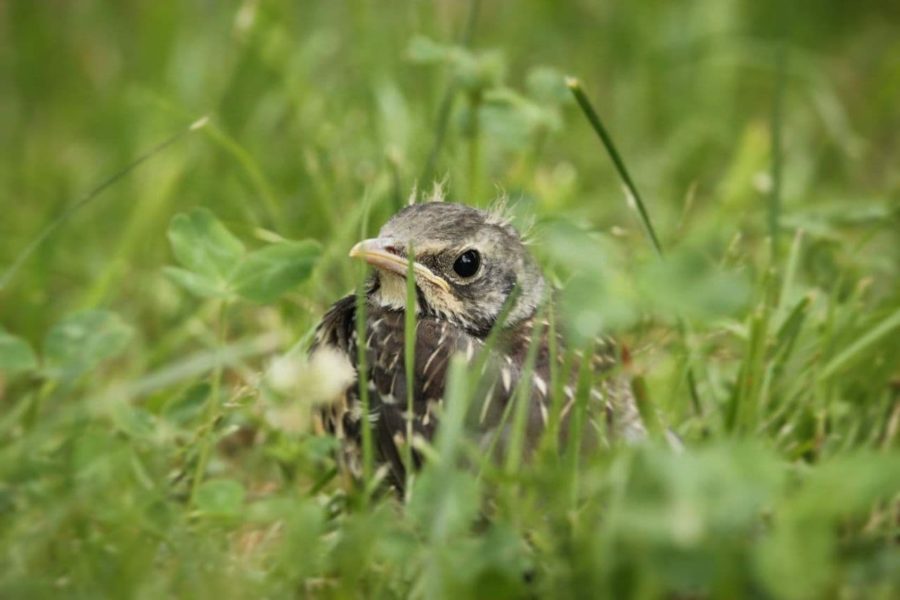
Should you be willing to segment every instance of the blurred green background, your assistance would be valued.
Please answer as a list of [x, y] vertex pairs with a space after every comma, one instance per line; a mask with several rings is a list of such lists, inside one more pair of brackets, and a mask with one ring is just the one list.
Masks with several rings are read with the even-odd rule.
[[[587, 588], [611, 596], [890, 596], [898, 591], [898, 351], [900, 243], [900, 4], [886, 0], [771, 2], [724, 0], [618, 2], [488, 1], [333, 2], [239, 1], [129, 2], [11, 0], [0, 3], [0, 265], [0, 348], [7, 358], [0, 388], [0, 596], [315, 595], [331, 596], [583, 594]], [[389, 500], [364, 502], [330, 479], [330, 445], [311, 434], [297, 405], [259, 384], [271, 359], [303, 341], [329, 304], [353, 288], [362, 273], [345, 258], [347, 249], [401, 206], [415, 185], [426, 191], [442, 179], [451, 199], [481, 206], [507, 194], [521, 223], [534, 221], [535, 250], [561, 285], [566, 323], [583, 332], [613, 331], [632, 343], [652, 401], [694, 450], [673, 458], [664, 448], [620, 449], [570, 471], [548, 457], [528, 474], [423, 478], [422, 492], [405, 512]], [[317, 241], [323, 250], [307, 280], [266, 305], [195, 298], [163, 270], [176, 262], [166, 235], [175, 213], [207, 207], [250, 249], [287, 239]], [[656, 263], [609, 159], [563, 83], [565, 75], [577, 76], [610, 131], [646, 203], [670, 259]], [[84, 204], [12, 272], [8, 269], [48, 224], [143, 153], [207, 115], [208, 126], [189, 132]], [[187, 496], [191, 475], [209, 443], [208, 486]], [[778, 187], [778, 243], [770, 246], [773, 185]], [[689, 363], [697, 375], [695, 398], [686, 383]], [[780, 123], [781, 160], [771, 149]]]
[[[441, 43], [456, 43], [466, 27], [467, 2], [407, 2], [388, 7], [356, 2], [117, 3], [5, 2], [2, 14], [2, 186], [4, 201], [0, 257], [6, 265], [52, 217], [139, 154], [201, 116], [209, 115], [219, 135], [196, 135], [161, 155], [109, 190], [48, 242], [28, 265], [28, 274], [3, 291], [2, 321], [35, 338], [56, 317], [83, 304], [112, 303], [138, 313], [151, 307], [152, 277], [168, 256], [163, 234], [173, 212], [197, 205], [207, 205], [238, 230], [261, 226], [285, 236], [333, 240], [335, 226], [370, 193], [380, 220], [392, 210], [384, 196], [405, 196], [424, 171], [434, 139], [439, 106], [453, 69], [410, 61], [410, 43], [421, 34]], [[768, 133], [773, 94], [775, 46], [783, 30], [791, 32], [785, 111], [784, 201], [789, 220], [859, 221], [898, 200], [898, 13], [891, 2], [769, 4], [726, 2], [643, 2], [639, 7], [603, 2], [483, 2], [471, 34], [473, 48], [497, 53], [473, 77], [502, 82], [531, 102], [525, 108], [484, 115], [484, 163], [475, 199], [467, 196], [465, 101], [457, 97], [444, 150], [435, 164], [434, 177], [447, 177], [453, 198], [483, 205], [500, 189], [530, 199], [539, 215], [568, 210], [596, 226], [632, 228], [617, 179], [587, 125], [543, 67], [581, 78], [641, 186], [664, 238], [676, 241], [686, 196], [694, 198], [687, 224], [753, 235], [765, 230], [760, 181], [768, 170]], [[897, 261], [896, 246], [870, 263], [889, 270]], [[331, 300], [334, 290], [325, 288], [315, 301]], [[542, 115], [560, 105], [559, 115]]]

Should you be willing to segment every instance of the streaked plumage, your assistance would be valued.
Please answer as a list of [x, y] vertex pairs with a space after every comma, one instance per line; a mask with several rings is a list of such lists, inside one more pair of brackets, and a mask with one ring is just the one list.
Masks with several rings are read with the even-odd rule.
[[[502, 419], [508, 404], [515, 401], [518, 385], [528, 385], [529, 410], [526, 431], [526, 452], [534, 448], [552, 413], [550, 325], [539, 318], [539, 307], [547, 301], [545, 281], [516, 230], [497, 214], [451, 203], [433, 202], [412, 205], [399, 212], [383, 227], [377, 239], [359, 243], [351, 253], [377, 266], [366, 288], [366, 380], [376, 460], [388, 467], [388, 479], [398, 488], [403, 485], [407, 395], [404, 355], [407, 247], [415, 252], [417, 309], [412, 424], [413, 435], [431, 441], [439, 424], [449, 361], [457, 353], [469, 364], [484, 364], [487, 382], [483, 399], [474, 409], [481, 440], [486, 442], [499, 434], [501, 443], [511, 419]], [[615, 371], [616, 349], [609, 339], [598, 342], [588, 364], [593, 377], [587, 409], [586, 440], [595, 441], [605, 432], [628, 439], [640, 439], [646, 434], [627, 380]], [[324, 317], [318, 329], [312, 352], [327, 346], [338, 351], [357, 369], [356, 299], [352, 294], [338, 301]], [[357, 470], [363, 418], [358, 383], [350, 386], [341, 401], [323, 411], [325, 429], [343, 439], [345, 461], [352, 472]], [[562, 379], [560, 436], [566, 437], [576, 393], [578, 368], [582, 360], [577, 356]], [[519, 289], [488, 360], [479, 363], [482, 348], [512, 290]], [[529, 347], [538, 331], [540, 336], [529, 381], [522, 383]], [[556, 355], [562, 366], [565, 340], [558, 335]], [[414, 452], [417, 467], [422, 458]]]

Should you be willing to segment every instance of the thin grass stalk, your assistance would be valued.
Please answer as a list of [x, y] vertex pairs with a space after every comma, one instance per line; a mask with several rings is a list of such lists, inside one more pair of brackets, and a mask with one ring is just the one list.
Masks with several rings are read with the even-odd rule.
[[846, 348], [831, 359], [824, 367], [819, 374], [819, 379], [824, 380], [836, 375], [855, 361], [860, 359], [863, 352], [881, 339], [900, 327], [900, 308], [887, 316], [867, 331]]
[[464, 439], [464, 429], [466, 416], [468, 412], [474, 387], [470, 376], [471, 368], [458, 354], [451, 358], [447, 371], [446, 388], [446, 398], [443, 404], [446, 408], [442, 415], [441, 426], [438, 431], [436, 443], [440, 469], [450, 469], [454, 468], [457, 452]]
[[[470, 368], [470, 372], [478, 374], [480, 378], [479, 385], [470, 387], [470, 394], [482, 390], [488, 365], [494, 348], [499, 338], [499, 334], [503, 329], [509, 314], [521, 294], [521, 290], [517, 285], [507, 298], [494, 326], [486, 339], [479, 357]], [[508, 420], [514, 402], [510, 401], [506, 405], [495, 430], [496, 434], [492, 438], [487, 448], [478, 457], [479, 466], [477, 478], [480, 480], [489, 467], [499, 439], [499, 435]]]
[[796, 283], [798, 267], [803, 244], [804, 230], [798, 229], [794, 236], [789, 253], [781, 284], [781, 288], [778, 297], [778, 309], [779, 316], [783, 316], [787, 308], [787, 303], [790, 299], [790, 295]]
[[[766, 421], [760, 423], [759, 430], [764, 431], [769, 428], [788, 405], [791, 395], [789, 391], [792, 380], [784, 381], [782, 379], [794, 350], [797, 340], [805, 322], [811, 300], [810, 296], [805, 296], [795, 304], [774, 335], [774, 343], [771, 353], [770, 365], [771, 371], [771, 387], [772, 391], [759, 408], [760, 413]], [[780, 399], [780, 404], [770, 408], [770, 398], [776, 394]], [[772, 408], [772, 414], [764, 414]]]
[[[459, 83], [454, 80], [449, 83], [443, 95], [439, 108], [435, 128], [435, 139], [422, 173], [420, 181], [424, 184], [433, 178], [437, 161], [444, 144], [454, 101], [460, 88]], [[480, 10], [480, 0], [471, 0], [465, 26], [460, 37], [461, 46], [467, 47], [471, 44]]]
[[160, 153], [188, 134], [203, 128], [208, 124], [208, 117], [202, 117], [184, 129], [176, 133], [139, 156], [120, 170], [111, 175], [66, 209], [55, 219], [44, 228], [17, 256], [0, 279], [0, 290], [4, 289], [31, 255], [61, 226], [74, 216], [81, 209], [93, 201], [107, 189], [125, 177], [146, 161]]
[[314, 208], [321, 217], [327, 224], [328, 229], [332, 231], [338, 229], [343, 221], [343, 215], [333, 199], [342, 197], [342, 192], [336, 188], [333, 173], [326, 172], [322, 165], [319, 155], [320, 150], [316, 148], [308, 148], [303, 152], [304, 166], [309, 175], [309, 180], [312, 190], [312, 195], [319, 200], [311, 203], [311, 208]]
[[[629, 201], [637, 210], [647, 236], [656, 253], [660, 258], [664, 257], [663, 250], [643, 200], [611, 138], [589, 99], [583, 90], [579, 81], [573, 77], [568, 77], [566, 83], [595, 132], [603, 144], [625, 186]], [[687, 370], [686, 377], [692, 404], [695, 414], [699, 416], [702, 412], [700, 399], [696, 384], [696, 377], [691, 362], [691, 353], [688, 342], [688, 326], [684, 319], [678, 316], [678, 331], [684, 343]]]
[[481, 127], [479, 114], [482, 103], [482, 94], [480, 90], [471, 94], [469, 98], [469, 108], [471, 116], [471, 128], [469, 132], [467, 147], [467, 158], [468, 166], [467, 171], [468, 197], [470, 202], [474, 202], [480, 197], [481, 165]]
[[448, 85], [440, 104], [435, 130], [435, 139], [424, 168], [421, 175], [421, 181], [426, 182], [434, 178], [435, 167], [442, 148], [445, 142], [446, 134], [453, 105], [460, 85], [455, 81], [451, 81]]
[[[374, 469], [374, 448], [371, 422], [369, 418], [370, 410], [370, 402], [368, 385], [367, 344], [367, 303], [365, 279], [365, 268], [361, 280], [357, 283], [355, 301], [355, 327], [357, 343], [357, 370], [358, 392], [363, 415], [362, 424], [363, 486], [365, 492], [363, 501], [368, 502], [369, 491], [373, 489]], [[359, 239], [365, 239], [368, 233], [371, 204], [371, 196], [367, 187], [363, 201], [363, 208], [360, 224]]]
[[416, 289], [414, 265], [415, 253], [411, 243], [407, 250], [406, 299], [406, 308], [404, 316], [404, 356], [406, 391], [405, 440], [403, 456], [405, 473], [405, 493], [408, 497], [411, 492], [414, 475], [413, 446], [414, 392], [415, 357], [416, 329]]
[[525, 446], [525, 435], [533, 393], [532, 377], [540, 342], [544, 334], [543, 325], [543, 309], [537, 316], [525, 360], [515, 392], [511, 397], [511, 402], [514, 399], [516, 409], [512, 425], [510, 440], [507, 450], [505, 464], [507, 474], [512, 474], [516, 472], [521, 464]]
[[[42, 409], [48, 398], [52, 396], [59, 387], [59, 382], [52, 380], [46, 380], [41, 384], [40, 388], [29, 397], [23, 408], [24, 412], [21, 423], [26, 432], [31, 432], [41, 416]], [[4, 430], [0, 427], [0, 431]]]
[[[515, 286], [512, 291], [503, 304], [493, 327], [485, 339], [482, 350], [475, 361], [470, 366], [469, 370], [473, 373], [477, 374], [482, 378], [479, 382], [479, 386], [484, 383], [483, 378], [489, 362], [491, 358], [493, 350], [498, 341], [500, 333], [503, 329], [510, 313], [521, 294], [521, 287]], [[475, 387], [472, 391], [476, 391], [479, 388]]]
[[639, 413], [652, 439], [657, 438], [664, 433], [665, 427], [663, 426], [650, 398], [645, 379], [642, 375], [636, 373], [630, 375], [630, 387]]
[[683, 350], [686, 370], [685, 376], [692, 408], [694, 415], [698, 417], [703, 414], [702, 404], [700, 398], [697, 386], [696, 375], [692, 365], [692, 352], [689, 343], [692, 331], [688, 323], [682, 318], [679, 315], [676, 323]]
[[[556, 314], [551, 304], [549, 308], [548, 349], [549, 372], [550, 378], [548, 384], [550, 405], [548, 410], [549, 416], [547, 425], [542, 433], [542, 438], [539, 445], [541, 452], [551, 456], [558, 455], [559, 447], [559, 429], [564, 385], [570, 369], [571, 353], [563, 351], [564, 353], [560, 355], [561, 350], [558, 344]], [[557, 363], [562, 359], [562, 367]]]
[[[0, 438], [5, 438], [14, 427], [21, 425], [26, 432], [31, 428], [36, 421], [36, 414], [32, 409], [39, 401], [38, 397], [49, 384], [46, 381], [42, 386], [41, 390], [25, 394], [0, 417]], [[33, 416], [29, 417], [32, 412]]]
[[768, 200], [768, 226], [770, 241], [770, 260], [773, 265], [778, 264], [780, 255], [779, 241], [780, 237], [780, 219], [782, 199], [783, 143], [783, 111], [787, 56], [786, 41], [782, 40], [777, 45], [775, 55], [775, 86], [772, 103], [771, 132], [772, 155], [771, 162], [771, 188]]
[[760, 383], [758, 379], [764, 368], [765, 341], [768, 323], [768, 312], [764, 306], [751, 316], [749, 326], [749, 335], [746, 352], [739, 374], [726, 419], [726, 430], [732, 432], [745, 429], [744, 425], [755, 421], [755, 415], [751, 413], [755, 410], [754, 402]]
[[363, 481], [363, 488], [368, 490], [372, 481], [374, 470], [374, 454], [373, 437], [370, 417], [370, 402], [368, 384], [367, 343], [367, 298], [364, 284], [357, 286], [355, 320], [357, 343], [357, 370], [358, 390], [362, 413], [361, 425], [362, 429]]
[[587, 408], [591, 390], [595, 382], [591, 365], [592, 357], [595, 350], [595, 345], [592, 341], [583, 351], [578, 373], [572, 408], [569, 414], [569, 436], [567, 450], [567, 454], [569, 461], [569, 474], [570, 496], [573, 510], [576, 506], [579, 490], [579, 469], [584, 428], [586, 424]]
[[654, 249], [659, 256], [663, 256], [663, 251], [647, 210], [638, 190], [631, 177], [613, 141], [583, 90], [579, 81], [575, 78], [568, 77], [566, 83], [585, 115], [602, 142], [626, 188], [626, 192], [636, 208], [647, 235]]
[[266, 213], [268, 227], [274, 228], [283, 220], [279, 205], [264, 172], [253, 155], [236, 140], [224, 131], [215, 126], [210, 126], [206, 133], [233, 157], [243, 169], [262, 201], [262, 205]]
[[205, 416], [203, 430], [200, 441], [199, 454], [193, 477], [190, 496], [191, 504], [195, 504], [199, 488], [203, 481], [211, 453], [213, 432], [221, 414], [220, 390], [223, 366], [222, 361], [222, 352], [225, 342], [225, 313], [227, 305], [226, 300], [217, 301], [218, 305], [216, 313], [216, 338], [213, 370], [211, 374], [210, 390], [204, 411]]

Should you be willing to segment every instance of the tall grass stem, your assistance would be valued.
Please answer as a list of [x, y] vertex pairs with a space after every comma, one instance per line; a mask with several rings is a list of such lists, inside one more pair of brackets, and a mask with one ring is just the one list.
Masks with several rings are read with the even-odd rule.
[[[573, 77], [567, 77], [566, 83], [586, 117], [607, 151], [625, 187], [629, 203], [637, 210], [645, 231], [656, 253], [661, 259], [664, 255], [662, 247], [654, 228], [648, 212], [640, 194], [610, 136], [589, 99], [584, 92], [578, 79]], [[687, 382], [694, 412], [699, 415], [701, 411], [701, 405], [696, 385], [696, 378], [691, 361], [691, 352], [688, 344], [687, 335], [688, 327], [683, 318], [678, 317], [678, 328], [684, 342], [687, 365]]]
[[638, 190], [631, 177], [612, 139], [582, 88], [580, 83], [575, 77], [567, 77], [566, 83], [586, 117], [602, 142], [624, 184], [629, 201], [636, 208], [642, 223], [655, 251], [661, 256], [663, 255], [662, 248], [646, 208]]
[[203, 481], [211, 453], [213, 433], [221, 413], [220, 391], [223, 365], [222, 354], [225, 345], [226, 329], [225, 314], [228, 302], [220, 299], [216, 311], [216, 336], [209, 396], [206, 401], [205, 414], [205, 421], [201, 435], [199, 453], [191, 487], [191, 503], [195, 505], [198, 491]]
[[188, 134], [206, 127], [208, 123], [208, 117], [202, 117], [155, 146], [103, 181], [66, 209], [55, 219], [48, 224], [17, 256], [0, 279], [0, 290], [5, 288], [28, 259], [56, 230], [70, 219], [81, 209], [93, 201], [107, 189], [129, 174], [143, 163], [168, 148]]
[[[427, 185], [434, 175], [438, 158], [444, 145], [454, 102], [460, 87], [458, 81], [452, 80], [448, 85], [442, 97], [439, 107], [435, 128], [435, 138], [420, 179], [423, 185]], [[480, 10], [480, 0], [470, 0], [466, 23], [460, 36], [460, 42], [462, 46], [467, 47], [471, 44]]]
[[414, 474], [413, 445], [414, 393], [415, 354], [416, 334], [417, 336], [416, 309], [415, 256], [414, 247], [410, 243], [407, 253], [406, 294], [406, 309], [404, 315], [404, 358], [406, 389], [405, 442], [404, 447], [405, 493], [408, 497], [411, 492]]
[[785, 41], [781, 40], [777, 45], [775, 53], [775, 77], [771, 119], [771, 188], [768, 200], [768, 227], [771, 247], [770, 254], [772, 264], [777, 264], [780, 256], [779, 242], [780, 238], [780, 218], [782, 199], [783, 143], [783, 111], [787, 62], [787, 46]]

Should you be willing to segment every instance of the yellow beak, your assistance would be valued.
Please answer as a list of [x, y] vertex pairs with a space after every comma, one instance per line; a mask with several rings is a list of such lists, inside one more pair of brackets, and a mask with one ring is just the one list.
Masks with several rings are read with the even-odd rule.
[[[349, 257], [362, 259], [376, 268], [395, 273], [405, 277], [408, 270], [408, 259], [395, 253], [393, 249], [397, 247], [398, 241], [387, 238], [374, 238], [358, 242], [349, 252]], [[445, 292], [450, 292], [450, 288], [448, 283], [425, 266], [418, 262], [413, 262], [413, 270], [417, 279], [425, 281], [440, 288]]]

